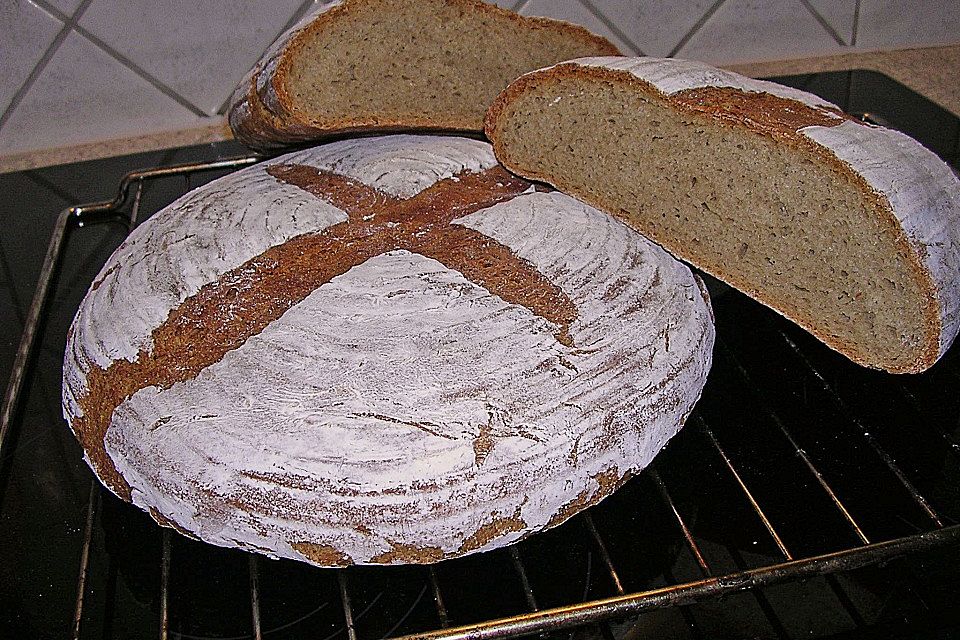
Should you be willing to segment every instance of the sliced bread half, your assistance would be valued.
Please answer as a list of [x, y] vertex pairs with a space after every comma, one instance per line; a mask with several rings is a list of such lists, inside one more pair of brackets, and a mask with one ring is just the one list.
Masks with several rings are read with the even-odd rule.
[[230, 112], [230, 124], [238, 138], [251, 147], [262, 149], [337, 135], [367, 131], [433, 130], [481, 133], [484, 113], [497, 94], [518, 76], [526, 72], [578, 56], [619, 54], [615, 45], [581, 27], [547, 18], [525, 17], [479, 0], [347, 0], [322, 7], [278, 40], [239, 87]]
[[523, 176], [544, 181], [618, 217], [681, 258], [723, 280], [798, 323], [833, 348], [860, 364], [893, 372], [919, 372], [931, 366], [951, 346], [960, 325], [960, 182], [949, 166], [909, 136], [847, 117], [834, 105], [811, 94], [681, 60], [606, 57], [574, 60], [522, 76], [500, 95], [487, 114], [486, 131], [502, 164]]

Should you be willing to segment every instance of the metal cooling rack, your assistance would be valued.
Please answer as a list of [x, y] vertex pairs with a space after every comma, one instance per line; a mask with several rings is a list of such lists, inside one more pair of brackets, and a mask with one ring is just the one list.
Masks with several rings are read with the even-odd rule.
[[[922, 515], [922, 527], [914, 534], [886, 538], [870, 535], [852, 506], [841, 497], [848, 491], [808, 452], [778, 411], [770, 390], [743, 365], [738, 348], [730, 344], [720, 312], [735, 292], [721, 291], [718, 297], [718, 367], [711, 376], [736, 374], [735, 384], [754, 399], [769, 425], [768, 438], [780, 439], [809, 476], [810, 489], [826, 498], [850, 534], [853, 543], [821, 553], [797, 552], [786, 540], [790, 537], [775, 522], [743, 468], [764, 465], [724, 446], [725, 435], [710, 423], [711, 408], [696, 411], [683, 433], [687, 439], [699, 437], [733, 486], [780, 556], [778, 560], [737, 571], [726, 571], [712, 565], [690, 525], [683, 507], [672, 497], [672, 489], [659, 471], [660, 461], [642, 475], [647, 489], [657, 496], [673, 522], [672, 526], [700, 574], [697, 579], [680, 580], [651, 589], [634, 590], [625, 585], [624, 571], [613, 558], [612, 547], [621, 543], [618, 536], [607, 536], [589, 509], [568, 526], [569, 535], [582, 535], [612, 587], [613, 595], [547, 608], [538, 607], [540, 600], [525, 565], [523, 544], [506, 549], [513, 574], [502, 579], [516, 582], [528, 610], [455, 627], [447, 605], [449, 598], [434, 566], [424, 568], [425, 584], [418, 601], [433, 600], [437, 628], [417, 630], [404, 638], [498, 638], [558, 631], [625, 618], [657, 608], [680, 607], [741, 591], [759, 592], [765, 586], [833, 574], [960, 541], [960, 527], [917, 487], [915, 474], [900, 467], [895, 456], [863, 423], [856, 410], [832, 385], [836, 370], [827, 371], [797, 343], [803, 338], [770, 316], [758, 320], [769, 325], [767, 333], [780, 341], [779, 350], [793, 355], [795, 367], [831, 402], [844, 423], [831, 425], [861, 439], [865, 453], [872, 456], [897, 484]], [[127, 174], [112, 201], [73, 206], [59, 216], [28, 317], [0, 418], [0, 451], [15, 419], [25, 378], [69, 229], [111, 222], [134, 227], [143, 213], [140, 206], [144, 185], [160, 177], [196, 175], [214, 170], [238, 168], [258, 161], [252, 156], [214, 162], [148, 169]], [[91, 478], [82, 547], [77, 575], [72, 637], [80, 639], [85, 597], [89, 591], [88, 570], [95, 516], [101, 501], [101, 485]], [[162, 640], [173, 635], [170, 628], [171, 541], [175, 536], [165, 529], [162, 536], [160, 606], [157, 633]], [[350, 640], [360, 637], [355, 621], [357, 613], [351, 597], [353, 569], [336, 570], [337, 598], [342, 609], [344, 635]], [[259, 582], [263, 561], [248, 555], [249, 604], [252, 638], [263, 638]], [[960, 463], [952, 426], [928, 424], [923, 436], [938, 439], [955, 464]], [[900, 388], [905, 399], [916, 401], [916, 394], [937, 395], [937, 389], [926, 389], [921, 375]], [[956, 375], [958, 358], [939, 364], [943, 374]], [[747, 309], [753, 316], [768, 315], [757, 309]], [[813, 346], [818, 358], [831, 355]], [[752, 304], [740, 299], [732, 301], [737, 306]], [[959, 505], [950, 504], [948, 511], [955, 514]], [[842, 592], [840, 585], [833, 580], [832, 589]]]

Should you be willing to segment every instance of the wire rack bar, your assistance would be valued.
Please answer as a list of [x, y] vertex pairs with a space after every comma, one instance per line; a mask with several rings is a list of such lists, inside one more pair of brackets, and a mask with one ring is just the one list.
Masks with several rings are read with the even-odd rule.
[[[79, 205], [65, 209], [59, 215], [53, 229], [32, 301], [25, 320], [23, 331], [0, 411], [0, 457], [14, 415], [19, 406], [26, 371], [34, 353], [37, 332], [42, 314], [48, 302], [53, 276], [60, 261], [67, 229], [71, 223], [79, 226], [114, 219], [118, 210], [124, 205], [129, 195], [131, 185], [138, 184], [138, 195], [144, 179], [247, 166], [261, 160], [262, 156], [247, 156], [211, 162], [191, 163], [130, 172], [121, 180], [117, 194], [112, 200]], [[136, 196], [136, 210], [139, 211], [139, 196]]]
[[870, 540], [845, 504], [841, 501], [833, 488], [827, 481], [822, 472], [816, 467], [808, 454], [799, 444], [779, 416], [767, 403], [752, 377], [723, 339], [717, 339], [720, 346], [728, 360], [732, 363], [753, 393], [759, 403], [778, 429], [788, 442], [798, 457], [804, 464], [841, 514], [862, 544], [869, 544]]
[[0, 459], [3, 455], [3, 448], [14, 414], [18, 407], [28, 365], [32, 359], [40, 320], [50, 294], [50, 288], [55, 270], [61, 259], [67, 226], [75, 208], [69, 208], [62, 211], [57, 218], [42, 266], [37, 287], [25, 320], [24, 328], [5, 393], [2, 408], [0, 408]]
[[[677, 608], [688, 630], [696, 637], [701, 637], [702, 634], [691, 611], [690, 606], [686, 605], [679, 605]], [[663, 572], [663, 576], [668, 584], [678, 584], [679, 582], [671, 569], [667, 566]]]
[[178, 164], [167, 167], [159, 167], [134, 171], [127, 174], [121, 179], [117, 194], [113, 199], [92, 203], [78, 205], [71, 208], [72, 216], [79, 226], [103, 221], [106, 213], [106, 219], [112, 219], [114, 214], [122, 208], [129, 196], [131, 186], [143, 180], [175, 176], [185, 176], [193, 173], [225, 169], [235, 169], [254, 164], [264, 158], [252, 155], [215, 161]]
[[250, 593], [253, 634], [254, 640], [262, 640], [260, 608], [259, 582], [257, 556], [254, 554], [249, 554], [248, 558], [249, 564], [249, 571]]
[[435, 571], [434, 566], [430, 565], [428, 568], [429, 579], [438, 616], [440, 620], [442, 628], [448, 628], [450, 624], [449, 616], [444, 602]]
[[341, 600], [343, 609], [347, 632], [348, 640], [357, 640], [357, 636], [355, 628], [352, 607], [347, 587], [347, 580], [346, 571], [342, 570], [338, 570], [337, 575]]
[[[739, 567], [737, 572], [714, 577], [659, 475], [652, 471], [654, 480], [678, 522], [690, 548], [704, 574], [704, 579], [627, 595], [589, 511], [582, 516], [587, 532], [593, 537], [618, 593], [615, 597], [554, 609], [538, 610], [518, 551], [510, 551], [532, 610], [529, 614], [450, 629], [450, 621], [433, 567], [429, 568], [430, 583], [443, 629], [406, 637], [495, 638], [566, 629], [592, 624], [598, 626], [605, 635], [612, 637], [607, 621], [612, 617], [628, 616], [659, 607], [688, 605], [708, 598], [832, 572], [852, 569], [891, 559], [897, 555], [960, 542], [960, 525], [944, 526], [937, 513], [896, 464], [855, 417], [847, 405], [784, 332], [785, 340], [863, 435], [937, 526], [936, 530], [883, 542], [870, 542], [807, 455], [761, 397], [758, 397], [802, 460], [860, 536], [863, 546], [801, 559], [793, 558], [709, 427], [700, 419], [700, 424], [785, 557], [787, 561], [749, 570]], [[139, 220], [144, 184], [148, 179], [182, 175], [188, 188], [196, 172], [244, 167], [263, 159], [257, 155], [220, 161], [187, 164], [133, 172], [124, 177], [113, 200], [76, 206], [63, 211], [57, 219], [31, 305], [0, 413], [0, 453], [23, 390], [25, 372], [35, 351], [37, 332], [70, 227], [119, 220], [132, 228]], [[75, 612], [74, 637], [78, 637], [89, 561], [93, 522], [100, 496], [94, 480], [91, 489]], [[164, 529], [162, 534], [160, 640], [167, 640], [169, 629], [169, 589], [171, 558], [171, 533]], [[357, 639], [347, 582], [347, 572], [337, 571], [348, 640]], [[250, 559], [251, 604], [255, 637], [260, 639], [258, 568], [255, 557]], [[129, 215], [119, 215], [133, 193]], [[960, 453], [957, 444], [944, 434], [954, 453]], [[731, 352], [731, 360], [746, 374]], [[832, 585], [836, 578], [827, 576]]]
[[[960, 442], [954, 434], [945, 430], [938, 424], [934, 424], [929, 421], [924, 422], [935, 432], [937, 436], [943, 439], [949, 450], [953, 455], [960, 457]], [[922, 412], [921, 404], [914, 393], [905, 387], [898, 387], [901, 393], [918, 412]]]
[[533, 591], [518, 551], [516, 545], [510, 545], [509, 552], [513, 565], [518, 575], [528, 606], [532, 612], [539, 610]]
[[167, 640], [168, 636], [169, 622], [169, 589], [171, 558], [171, 540], [172, 536], [169, 529], [163, 528], [162, 533], [161, 576], [160, 611], [160, 640]]
[[91, 479], [87, 507], [85, 528], [78, 575], [77, 590], [73, 622], [72, 639], [79, 640], [86, 585], [94, 519], [99, 495], [97, 479]]
[[[713, 575], [711, 570], [673, 501], [666, 487], [655, 468], [651, 467], [650, 473], [661, 494], [679, 523], [692, 553], [696, 559], [704, 577], [709, 577]], [[750, 591], [767, 618], [780, 637], [782, 637], [783, 626], [766, 597], [757, 589], [751, 589]], [[679, 608], [689, 628], [696, 634], [701, 634], [687, 606], [680, 606]], [[728, 547], [728, 551], [737, 561], [739, 569], [746, 568], [736, 550]], [[666, 576], [673, 582], [675, 580], [670, 576]]]
[[592, 516], [588, 510], [582, 513], [582, 520], [590, 534], [597, 544], [602, 560], [607, 568], [615, 588], [618, 594], [624, 594], [625, 592], [618, 574], [613, 564], [606, 547], [593, 521]]
[[869, 431], [864, 426], [841, 397], [820, 372], [809, 360], [790, 337], [784, 332], [780, 330], [780, 334], [794, 353], [819, 382], [823, 388], [846, 416], [859, 430], [869, 445], [898, 479], [919, 506], [935, 524], [938, 528], [944, 525], [939, 515], [929, 502], [917, 489], [898, 465], [890, 454], [880, 445]]
[[127, 219], [127, 224], [128, 232], [134, 228], [138, 222], [144, 184], [143, 178], [136, 181], [136, 189], [134, 193], [133, 201], [129, 215]]
[[[759, 607], [776, 634], [777, 638], [787, 640], [789, 637], [783, 624], [763, 590], [759, 588], [753, 588], [748, 591], [753, 597]], [[735, 545], [725, 544], [724, 546], [738, 570], [741, 571], [747, 570], [748, 566], [741, 552]]]
[[786, 560], [792, 560], [793, 557], [779, 535], [745, 483], [729, 457], [723, 449], [713, 432], [698, 414], [694, 418], [697, 424], [708, 438], [723, 460], [726, 466], [758, 516]]
[[710, 567], [693, 537], [692, 534], [678, 510], [666, 486], [660, 476], [655, 467], [651, 466], [649, 470], [649, 474], [659, 490], [661, 496], [674, 516], [681, 529], [687, 544], [699, 567], [703, 576], [708, 577], [712, 575], [712, 571]]
[[833, 572], [851, 570], [892, 559], [900, 555], [960, 542], [960, 525], [952, 525], [928, 532], [824, 554], [681, 584], [559, 608], [553, 608], [477, 624], [401, 637], [396, 640], [444, 638], [448, 640], [480, 640], [511, 637], [548, 632], [584, 625], [610, 618], [633, 615], [656, 608], [694, 603], [720, 595], [802, 579]]

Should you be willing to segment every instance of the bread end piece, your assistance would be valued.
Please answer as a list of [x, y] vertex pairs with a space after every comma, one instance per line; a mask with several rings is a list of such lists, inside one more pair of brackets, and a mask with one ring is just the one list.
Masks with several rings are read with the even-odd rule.
[[349, 0], [323, 9], [279, 39], [237, 91], [228, 119], [237, 138], [254, 149], [268, 149], [351, 134], [412, 131], [444, 133], [482, 134], [482, 117], [493, 98], [520, 74], [568, 59], [586, 55], [616, 55], [620, 52], [609, 41], [577, 25], [545, 18], [526, 17], [478, 0]]

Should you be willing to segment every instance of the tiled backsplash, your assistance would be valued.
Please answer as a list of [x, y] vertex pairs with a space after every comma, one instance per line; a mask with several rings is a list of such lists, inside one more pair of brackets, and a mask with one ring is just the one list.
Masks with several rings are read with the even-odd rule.
[[[0, 155], [192, 128], [220, 121], [232, 89], [274, 39], [313, 6], [314, 0], [0, 0]], [[949, 44], [959, 42], [960, 0], [734, 0], [498, 0], [498, 4], [528, 15], [544, 15], [580, 23], [614, 41], [626, 54], [688, 57], [718, 64], [800, 57], [849, 51]]]

